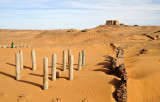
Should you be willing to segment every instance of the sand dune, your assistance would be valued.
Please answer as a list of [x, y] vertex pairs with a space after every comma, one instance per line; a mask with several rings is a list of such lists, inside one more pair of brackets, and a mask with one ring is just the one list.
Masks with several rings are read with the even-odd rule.
[[[160, 40], [154, 40], [144, 35], [145, 34], [155, 35], [159, 35], [160, 27], [158, 26], [129, 26], [127, 27], [123, 26], [117, 27], [105, 26], [101, 26], [92, 29], [84, 30], [76, 30], [72, 29], [58, 30], [37, 31], [31, 30], [0, 30], [0, 45], [10, 45], [12, 41], [17, 45], [31, 45], [31, 48], [26, 47], [22, 48], [21, 47], [15, 48], [0, 48], [0, 102], [67, 102], [116, 102], [114, 95], [118, 84], [119, 84], [120, 80], [119, 78], [113, 75], [109, 74], [110, 63], [109, 62], [109, 56], [115, 57], [115, 53], [110, 46], [110, 42], [112, 42], [118, 46], [125, 48], [125, 62], [128, 75], [128, 102], [160, 102], [160, 81], [159, 77], [160, 73], [160, 50]], [[53, 82], [49, 79], [49, 90], [42, 90], [43, 80], [43, 57], [49, 57], [49, 78], [51, 78], [51, 61], [52, 53], [57, 53], [57, 71], [61, 72], [61, 76], [57, 80]], [[74, 80], [70, 81], [68, 79], [68, 68], [66, 72], [61, 71], [62, 69], [62, 51], [66, 50], [71, 49], [74, 56]], [[24, 54], [24, 70], [21, 71], [21, 80], [16, 82], [15, 77], [15, 53], [19, 51], [19, 49], [22, 49]], [[86, 64], [81, 71], [77, 71], [78, 57], [79, 52], [84, 49], [86, 50]], [[37, 65], [37, 70], [32, 72], [31, 57], [31, 49], [35, 49], [36, 53]], [[148, 54], [139, 54], [140, 50], [144, 49], [148, 49]]]

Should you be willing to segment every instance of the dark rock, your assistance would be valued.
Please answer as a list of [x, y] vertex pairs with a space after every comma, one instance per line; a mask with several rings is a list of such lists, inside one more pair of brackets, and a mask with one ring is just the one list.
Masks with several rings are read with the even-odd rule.
[[121, 79], [121, 83], [127, 83], [127, 74], [128, 73], [124, 72], [122, 78]]
[[111, 60], [111, 70], [113, 70], [117, 67], [116, 60], [117, 59], [113, 58]]
[[111, 47], [114, 52], [116, 48], [117, 48], [113, 42], [110, 42], [110, 47]]
[[116, 53], [116, 57], [121, 58], [125, 57], [124, 56], [124, 52], [123, 48], [119, 47], [118, 46]]
[[117, 98], [117, 101], [120, 102], [127, 102], [127, 89], [126, 84], [121, 84], [117, 91], [117, 96], [116, 94]]
[[125, 64], [123, 62], [122, 64], [115, 68], [113, 73], [117, 76], [121, 78], [122, 78], [125, 72]]
[[160, 38], [160, 36], [158, 35], [156, 37], [158, 41]]
[[140, 54], [147, 54], [148, 52], [148, 50], [146, 49], [142, 49], [140, 52]]
[[89, 30], [87, 29], [83, 29], [85, 30], [81, 30], [81, 32], [87, 32]]

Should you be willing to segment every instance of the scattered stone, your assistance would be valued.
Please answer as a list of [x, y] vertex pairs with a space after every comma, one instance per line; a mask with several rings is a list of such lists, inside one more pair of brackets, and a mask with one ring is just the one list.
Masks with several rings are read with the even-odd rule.
[[120, 65], [119, 65], [118, 69], [119, 67], [118, 71], [120, 71], [116, 74], [120, 74], [118, 76], [122, 78], [125, 72], [125, 64], [124, 63]]
[[120, 102], [127, 102], [127, 74], [128, 73], [124, 72], [122, 77], [121, 80], [120, 86], [117, 90], [117, 101]]
[[20, 47], [23, 47], [23, 45], [20, 45]]
[[18, 46], [19, 45], [14, 45], [14, 48], [17, 48]]
[[120, 102], [127, 102], [127, 88], [125, 83], [121, 84], [117, 91], [117, 101]]
[[117, 59], [113, 58], [111, 60], [111, 71], [112, 71], [117, 67], [116, 60]]
[[116, 98], [117, 102], [127, 102], [127, 75], [124, 62], [124, 57], [123, 59], [124, 55], [124, 50], [121, 48], [117, 48], [116, 54], [116, 58], [112, 58], [111, 61], [111, 72], [117, 76], [121, 78], [120, 85], [118, 89], [116, 91]]
[[18, 97], [17, 102], [31, 102], [30, 95], [26, 94], [20, 94]]
[[25, 45], [23, 45], [23, 47], [28, 47]]
[[160, 36], [158, 35], [156, 37], [158, 41], [160, 38]]
[[62, 102], [62, 99], [58, 98], [54, 98], [53, 97], [52, 102]]
[[11, 48], [11, 46], [6, 46], [6, 48]]
[[92, 102], [90, 101], [86, 98], [81, 101], [83, 102]]
[[125, 26], [125, 24], [121, 23], [120, 26]]
[[3, 45], [2, 48], [6, 48], [6, 45]]
[[88, 32], [88, 29], [83, 29], [85, 30], [81, 30], [81, 32]]
[[150, 35], [144, 34], [142, 34], [149, 38], [153, 40], [157, 39], [156, 38], [156, 37]]
[[109, 30], [105, 29], [100, 29], [95, 32], [101, 33], [105, 33]]
[[116, 57], [120, 58], [124, 58], [124, 52], [123, 48], [119, 47], [118, 46], [116, 53]]
[[27, 47], [31, 47], [31, 45], [27, 45]]
[[124, 72], [121, 80], [121, 83], [127, 83], [127, 74], [128, 73]]
[[[13, 48], [24, 47], [31, 47], [31, 45], [14, 45]], [[0, 48], [11, 48], [11, 46], [9, 45], [0, 45]]]
[[160, 31], [155, 31], [157, 32], [153, 32], [155, 33], [159, 33]]
[[117, 48], [115, 44], [112, 42], [110, 42], [110, 47], [111, 47], [114, 52], [116, 48]]
[[148, 52], [148, 50], [146, 49], [142, 49], [140, 52], [140, 54], [147, 54]]
[[69, 29], [69, 30], [66, 31], [68, 32], [72, 32], [77, 31], [73, 29]]

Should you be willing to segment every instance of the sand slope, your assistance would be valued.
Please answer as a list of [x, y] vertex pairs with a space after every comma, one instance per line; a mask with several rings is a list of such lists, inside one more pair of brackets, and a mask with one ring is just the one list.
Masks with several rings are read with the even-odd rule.
[[[84, 31], [71, 29], [63, 30], [34, 31], [28, 30], [0, 30], [0, 45], [9, 45], [12, 41], [19, 45], [31, 45], [31, 48], [0, 48], [0, 102], [67, 102], [114, 102], [115, 89], [116, 89], [120, 79], [115, 76], [108, 74], [110, 66], [108, 55], [114, 57], [115, 53], [109, 45], [111, 41], [117, 45], [125, 48], [125, 62], [128, 75], [128, 102], [160, 102], [160, 79], [158, 78], [160, 74], [160, 51], [160, 40], [153, 40], [143, 35], [144, 34], [149, 34], [153, 35], [160, 30], [160, 27], [156, 26], [144, 26], [134, 27], [130, 26], [126, 27], [103, 27], [98, 27]], [[51, 77], [51, 59], [52, 53], [57, 53], [57, 71], [61, 72], [61, 76], [57, 80], [53, 82], [49, 79], [49, 90], [42, 90], [43, 80], [43, 57], [49, 57], [49, 77]], [[68, 68], [66, 72], [61, 71], [62, 69], [62, 51], [66, 50], [71, 49], [74, 56], [74, 80], [70, 81], [68, 79]], [[25, 68], [21, 72], [21, 80], [16, 82], [15, 77], [15, 53], [19, 51], [19, 49], [22, 49], [24, 54], [24, 64]], [[86, 50], [86, 65], [81, 71], [77, 71], [78, 53], [84, 49]], [[36, 49], [37, 67], [37, 71], [31, 71], [31, 49]], [[144, 48], [148, 49], [149, 53], [138, 56], [139, 51]]]

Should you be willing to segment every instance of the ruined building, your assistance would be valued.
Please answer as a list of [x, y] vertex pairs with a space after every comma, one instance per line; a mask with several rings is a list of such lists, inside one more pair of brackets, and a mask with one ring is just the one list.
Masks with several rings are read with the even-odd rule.
[[119, 21], [117, 20], [107, 20], [105, 25], [120, 25]]

